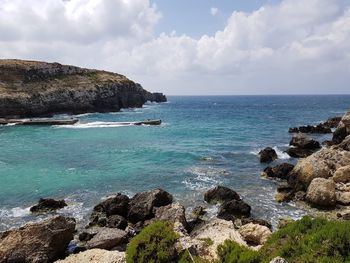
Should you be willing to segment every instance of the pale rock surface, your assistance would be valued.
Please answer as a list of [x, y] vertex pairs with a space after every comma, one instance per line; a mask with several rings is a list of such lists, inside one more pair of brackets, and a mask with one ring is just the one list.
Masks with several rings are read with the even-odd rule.
[[239, 233], [248, 244], [259, 245], [263, 245], [268, 239], [271, 235], [272, 233], [270, 229], [268, 227], [257, 224], [251, 223], [249, 223], [244, 225], [239, 229]]
[[124, 263], [126, 262], [125, 258], [125, 254], [124, 252], [114, 251], [110, 251], [99, 249], [91, 249], [80, 253], [71, 255], [63, 260], [56, 261], [56, 263]]

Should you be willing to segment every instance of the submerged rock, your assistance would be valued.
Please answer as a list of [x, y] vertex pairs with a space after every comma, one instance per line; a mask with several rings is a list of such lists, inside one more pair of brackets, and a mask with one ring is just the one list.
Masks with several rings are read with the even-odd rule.
[[240, 200], [240, 197], [238, 193], [231, 189], [223, 186], [217, 186], [207, 191], [204, 195], [204, 200], [209, 203], [213, 204], [226, 202], [227, 201], [236, 200]]
[[271, 162], [277, 159], [278, 157], [276, 151], [270, 147], [267, 147], [259, 152], [260, 160], [261, 163], [266, 163]]
[[66, 202], [63, 200], [45, 199], [41, 198], [38, 203], [38, 204], [31, 207], [30, 210], [31, 212], [36, 213], [40, 213], [54, 211], [65, 207], [66, 206], [67, 206]]
[[56, 216], [39, 223], [35, 223], [27, 224], [20, 228], [0, 233], [0, 256], [1, 262], [10, 262], [47, 263], [52, 262], [63, 255], [69, 243], [73, 238], [73, 234], [75, 230], [75, 220], [72, 218], [68, 218], [61, 216]]
[[333, 180], [329, 179], [319, 178], [314, 178], [308, 188], [307, 192], [306, 199], [310, 204], [317, 207], [326, 208], [333, 208], [336, 204], [337, 200], [336, 196], [336, 192], [335, 190], [336, 186]]
[[165, 191], [161, 189], [157, 189], [138, 193], [131, 199], [130, 203], [130, 207], [128, 215], [128, 221], [135, 224], [135, 223], [144, 221], [150, 219], [154, 218], [154, 208], [165, 206], [172, 203], [173, 199], [172, 195]]

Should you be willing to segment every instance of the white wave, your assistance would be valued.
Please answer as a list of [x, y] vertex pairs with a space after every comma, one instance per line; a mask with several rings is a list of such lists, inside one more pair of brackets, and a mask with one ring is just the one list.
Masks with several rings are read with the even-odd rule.
[[0, 217], [3, 218], [15, 218], [24, 217], [30, 215], [30, 207], [25, 208], [17, 207], [13, 207], [15, 208], [7, 209], [0, 209]]
[[[285, 152], [281, 150], [276, 146], [273, 147], [273, 148], [276, 152], [277, 155], [279, 159], [290, 159], [290, 156]], [[255, 155], [259, 155], [259, 153], [261, 150], [262, 149], [258, 149], [251, 151], [248, 153]], [[283, 146], [285, 146], [284, 144]]]
[[276, 151], [276, 152], [279, 159], [290, 159], [290, 156], [285, 152], [284, 152], [281, 150], [276, 146], [272, 148]]
[[91, 122], [89, 123], [78, 123], [71, 125], [61, 125], [55, 126], [53, 127], [60, 128], [81, 129], [96, 128], [111, 128], [122, 127], [133, 126], [133, 124], [132, 123], [114, 122]]

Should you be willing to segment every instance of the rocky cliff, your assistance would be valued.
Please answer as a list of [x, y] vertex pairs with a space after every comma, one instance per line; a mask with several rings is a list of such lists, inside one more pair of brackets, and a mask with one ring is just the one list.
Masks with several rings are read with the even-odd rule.
[[54, 114], [64, 113], [77, 114], [89, 112], [101, 112], [118, 111], [122, 108], [133, 107], [141, 107], [146, 101], [159, 102], [166, 102], [166, 97], [161, 93], [151, 93], [143, 89], [140, 84], [134, 82], [122, 75], [105, 71], [88, 69], [56, 63], [16, 60], [0, 60], [0, 117], [21, 117], [50, 116]]

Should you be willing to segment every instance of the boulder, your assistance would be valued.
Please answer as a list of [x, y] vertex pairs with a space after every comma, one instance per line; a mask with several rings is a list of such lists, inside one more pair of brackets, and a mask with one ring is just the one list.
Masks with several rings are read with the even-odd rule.
[[36, 213], [40, 213], [54, 211], [62, 208], [66, 206], [67, 206], [66, 202], [63, 200], [45, 199], [41, 198], [40, 199], [37, 205], [32, 206], [30, 209], [31, 212]]
[[272, 167], [270, 167], [270, 166], [264, 169], [263, 175], [269, 177], [274, 178], [278, 178], [287, 180], [289, 176], [289, 173], [293, 170], [294, 166], [294, 165], [287, 163], [282, 163], [282, 164]]
[[127, 220], [123, 217], [119, 215], [112, 215], [108, 217], [106, 223], [106, 227], [111, 228], [116, 228], [120, 229], [125, 230], [128, 224]]
[[119, 229], [113, 228], [99, 228], [97, 234], [96, 234], [88, 241], [87, 241], [86, 245], [88, 249], [92, 249], [97, 248], [101, 249], [112, 250], [111, 249], [124, 244], [127, 242], [128, 236], [127, 232]]
[[314, 151], [309, 149], [305, 149], [294, 147], [292, 147], [288, 149], [287, 148], [286, 152], [290, 157], [297, 158], [305, 158], [309, 156], [314, 153]]
[[350, 192], [345, 192], [337, 191], [336, 194], [336, 199], [339, 204], [344, 205], [350, 205]]
[[350, 162], [350, 152], [337, 149], [333, 147], [329, 148], [324, 148], [308, 157], [304, 159], [299, 160], [298, 162], [291, 172], [288, 181], [296, 190], [306, 190], [309, 185], [314, 178], [327, 178], [332, 177], [335, 171], [341, 167], [348, 165]]
[[326, 208], [333, 208], [336, 204], [337, 199], [336, 198], [335, 184], [332, 180], [328, 179], [320, 178], [314, 178], [308, 188], [306, 196], [306, 200], [312, 205], [317, 207]]
[[248, 204], [241, 200], [232, 200], [222, 204], [219, 209], [219, 211], [217, 217], [221, 219], [228, 220], [233, 220], [237, 217], [249, 217], [250, 215], [251, 208]]
[[108, 198], [97, 205], [93, 208], [93, 212], [104, 213], [108, 216], [113, 215], [120, 215], [124, 217], [126, 217], [128, 213], [129, 203], [129, 197], [123, 194], [119, 193], [116, 196]]
[[237, 192], [236, 192], [229, 188], [222, 186], [217, 186], [207, 191], [204, 195], [204, 200], [209, 203], [213, 204], [226, 202], [227, 201], [236, 200], [240, 200], [240, 197]]
[[350, 136], [350, 111], [348, 111], [342, 118], [336, 130], [334, 131], [332, 140], [334, 144], [340, 144], [349, 134]]
[[249, 244], [250, 244], [254, 246], [263, 245], [268, 239], [271, 235], [272, 233], [270, 229], [268, 227], [257, 224], [252, 223], [248, 223], [240, 227], [239, 232], [245, 241]]
[[165, 191], [161, 189], [157, 189], [138, 193], [131, 199], [130, 204], [130, 209], [128, 215], [128, 219], [131, 223], [135, 223], [143, 221], [150, 219], [154, 217], [154, 208], [158, 207], [165, 206], [172, 203], [173, 199], [172, 195]]
[[259, 152], [260, 160], [261, 163], [266, 163], [271, 162], [277, 159], [278, 157], [276, 151], [270, 147], [267, 147]]
[[337, 183], [349, 183], [350, 181], [350, 165], [346, 165], [348, 166], [341, 167], [338, 169], [336, 171], [333, 176], [333, 181]]
[[155, 216], [155, 220], [164, 220], [174, 222], [179, 222], [185, 226], [186, 227], [187, 227], [187, 223], [185, 215], [185, 208], [181, 205], [178, 203], [173, 203], [166, 206], [163, 206], [156, 209]]
[[281, 257], [277, 257], [273, 259], [269, 262], [272, 263], [289, 263], [283, 258]]
[[75, 254], [69, 256], [63, 260], [56, 261], [55, 263], [124, 263], [126, 262], [125, 257], [125, 252], [114, 251], [110, 251], [99, 249], [92, 249], [86, 251]]
[[72, 218], [68, 218], [61, 216], [56, 216], [38, 223], [31, 223], [17, 229], [10, 230], [0, 233], [0, 256], [1, 262], [12, 262], [41, 263], [52, 262], [64, 255], [64, 253], [69, 243], [73, 238], [73, 234], [75, 230], [75, 220]]
[[320, 143], [310, 138], [303, 135], [295, 135], [297, 136], [293, 136], [290, 142], [291, 147], [292, 146], [294, 146], [297, 148], [313, 150], [319, 149], [320, 147]]

